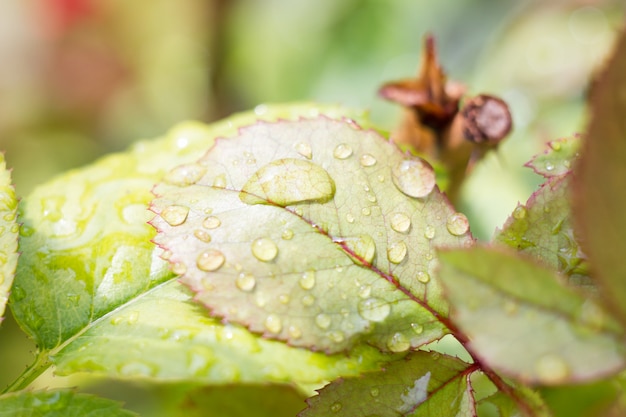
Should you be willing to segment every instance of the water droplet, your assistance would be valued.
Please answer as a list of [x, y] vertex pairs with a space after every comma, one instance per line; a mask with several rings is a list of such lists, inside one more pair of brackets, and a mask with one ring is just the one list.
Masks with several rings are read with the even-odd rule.
[[408, 339], [401, 333], [397, 332], [391, 337], [387, 343], [387, 346], [391, 352], [404, 352], [410, 348], [410, 343]]
[[376, 158], [370, 154], [365, 153], [361, 156], [360, 160], [360, 164], [365, 167], [370, 167], [376, 164], [377, 162]]
[[203, 230], [199, 230], [199, 229], [194, 231], [194, 236], [198, 239], [202, 241], [207, 243], [211, 241], [211, 237], [210, 234]]
[[347, 144], [344, 143], [337, 145], [334, 150], [333, 155], [336, 158], [341, 160], [346, 159], [351, 156], [353, 152], [351, 147]]
[[411, 326], [414, 332], [419, 335], [419, 334], [423, 333], [424, 328], [423, 325], [416, 323], [411, 323]]
[[392, 180], [396, 187], [403, 193], [409, 196], [419, 198], [426, 197], [433, 189], [435, 185], [435, 176], [434, 171], [428, 163], [420, 159], [410, 159], [401, 161], [392, 167]]
[[554, 164], [551, 162], [547, 161], [545, 164], [545, 167], [546, 171], [552, 171], [554, 168]]
[[161, 258], [165, 260], [166, 260], [170, 259], [173, 254], [172, 251], [168, 250], [166, 250], [161, 254]]
[[227, 184], [225, 174], [220, 174], [214, 178], [213, 184], [213, 187], [223, 189], [225, 188]]
[[527, 210], [523, 205], [519, 205], [514, 209], [513, 213], [513, 217], [516, 219], [520, 220], [525, 218], [527, 214]]
[[167, 207], [161, 212], [161, 216], [168, 224], [172, 226], [176, 226], [184, 223], [187, 218], [189, 212], [189, 208], [185, 206], [176, 205], [172, 205]]
[[282, 325], [281, 320], [278, 316], [274, 314], [271, 314], [266, 317], [264, 324], [265, 328], [270, 332], [274, 334], [276, 334], [280, 333], [282, 329]]
[[206, 168], [198, 164], [185, 164], [174, 168], [165, 175], [164, 180], [165, 181], [173, 185], [184, 186], [188, 186], [194, 184], [201, 179], [206, 172]]
[[304, 142], [300, 142], [294, 145], [294, 147], [298, 153], [308, 159], [312, 159], [312, 150], [310, 144]]
[[370, 389], [370, 395], [373, 397], [377, 397], [379, 394], [380, 393], [379, 389], [380, 388], [374, 387]]
[[372, 237], [368, 235], [364, 234], [357, 237], [341, 239], [338, 242], [343, 244], [348, 251], [348, 253], [356, 262], [361, 263], [371, 264], [376, 254], [376, 246]]
[[561, 146], [560, 142], [556, 141], [551, 141], [549, 144], [550, 147], [555, 151], [559, 151], [561, 150]]
[[281, 238], [285, 240], [289, 240], [293, 238], [294, 234], [293, 230], [289, 229], [285, 229], [282, 234], [281, 237]]
[[535, 365], [535, 371], [540, 382], [546, 384], [556, 384], [564, 382], [568, 377], [570, 373], [569, 367], [562, 357], [554, 354], [549, 354], [540, 358]]
[[256, 278], [252, 274], [246, 273], [240, 273], [235, 280], [235, 283], [238, 288], [243, 291], [251, 291], [255, 288], [256, 284]]
[[269, 262], [275, 259], [278, 253], [278, 248], [274, 242], [270, 239], [266, 238], [259, 238], [252, 242], [252, 252], [255, 257], [261, 261], [265, 262]]
[[369, 216], [371, 213], [371, 209], [368, 207], [363, 207], [361, 211], [362, 215], [367, 216]]
[[[29, 237], [33, 235], [35, 231], [34, 228], [30, 227], [26, 225], [22, 225], [19, 231], [21, 236], [25, 237]], [[2, 234], [1, 232], [0, 235]]]
[[358, 294], [360, 298], [367, 298], [371, 295], [371, 291], [372, 289], [370, 285], [361, 285], [359, 289]]
[[127, 319], [127, 322], [130, 324], [135, 324], [138, 320], [139, 316], [139, 312], [137, 311], [131, 311]]
[[434, 227], [430, 225], [427, 225], [424, 229], [424, 235], [427, 239], [431, 240], [435, 237], [436, 231]]
[[342, 408], [342, 404], [338, 402], [332, 404], [330, 408], [332, 412], [339, 412]]
[[326, 170], [319, 166], [309, 161], [297, 159], [279, 159], [264, 166], [252, 175], [242, 188], [239, 197], [241, 201], [247, 204], [275, 204], [283, 207], [293, 204], [305, 202], [326, 202], [333, 198], [335, 191], [335, 183]]
[[565, 167], [565, 168], [569, 169], [571, 166], [571, 161], [569, 160], [565, 160], [564, 159], [563, 164]]
[[26, 297], [26, 293], [22, 287], [15, 285], [12, 290], [11, 295], [13, 301], [18, 302], [22, 300]]
[[306, 306], [310, 306], [314, 304], [315, 300], [315, 299], [312, 295], [308, 294], [304, 296], [303, 295], [301, 302], [302, 300], [302, 304]]
[[395, 231], [401, 233], [407, 233], [411, 226], [411, 220], [406, 214], [402, 213], [394, 213], [391, 218], [391, 228]]
[[177, 275], [181, 275], [185, 274], [187, 270], [187, 266], [182, 262], [175, 262], [171, 267], [172, 272]]
[[355, 217], [350, 213], [346, 214], [346, 221], [349, 223], [353, 223], [355, 221]]
[[428, 252], [424, 254], [424, 258], [429, 261], [433, 259], [433, 254], [432, 252]]
[[214, 249], [210, 249], [203, 252], [197, 257], [196, 264], [198, 268], [204, 271], [209, 272], [218, 270], [224, 263], [225, 259], [224, 255], [219, 251]]
[[425, 284], [429, 282], [430, 280], [430, 274], [429, 276], [428, 272], [423, 271], [420, 271], [418, 272], [417, 273], [417, 280], [420, 282]]
[[372, 194], [367, 194], [367, 198], [369, 202], [375, 203], [377, 200], [376, 196]]
[[123, 317], [119, 316], [118, 316], [111, 319], [110, 322], [112, 325], [116, 325], [120, 324], [123, 320]]
[[315, 318], [315, 321], [316, 325], [322, 329], [326, 329], [331, 325], [332, 321], [331, 317], [327, 314], [321, 313], [322, 314], [318, 314]]
[[452, 215], [447, 219], [446, 226], [448, 230], [452, 235], [459, 236], [465, 234], [469, 229], [469, 222], [467, 218], [464, 214], [460, 213], [456, 213]]
[[391, 309], [390, 305], [384, 300], [376, 298], [370, 298], [359, 302], [358, 307], [359, 314], [365, 319], [376, 322], [380, 322], [386, 319], [390, 313]]
[[289, 295], [285, 294], [280, 294], [278, 298], [280, 303], [284, 304], [288, 304], [290, 300], [290, 299]]
[[312, 271], [307, 271], [302, 274], [300, 278], [299, 283], [302, 288], [306, 290], [310, 290], [311, 289], [315, 286], [316, 278], [315, 271], [311, 270]]
[[119, 366], [118, 371], [121, 374], [125, 376], [153, 376], [156, 372], [155, 367], [146, 363], [138, 361], [131, 361], [133, 362], [128, 362]]
[[387, 256], [390, 262], [398, 264], [404, 260], [406, 256], [407, 252], [407, 248], [405, 242], [398, 242], [389, 246], [387, 252]]
[[212, 216], [208, 216], [203, 222], [203, 227], [207, 229], [213, 229], [217, 228], [221, 225], [221, 221], [218, 217]]
[[293, 339], [300, 339], [298, 338], [302, 337], [302, 331], [296, 326], [294, 326], [292, 325], [288, 327], [288, 332], [289, 336]]
[[331, 331], [327, 335], [329, 339], [336, 343], [340, 343], [344, 341], [345, 339], [343, 332], [339, 331]]
[[385, 179], [384, 175], [380, 174], [377, 177], [378, 181], [382, 183], [383, 181], [384, 183]]

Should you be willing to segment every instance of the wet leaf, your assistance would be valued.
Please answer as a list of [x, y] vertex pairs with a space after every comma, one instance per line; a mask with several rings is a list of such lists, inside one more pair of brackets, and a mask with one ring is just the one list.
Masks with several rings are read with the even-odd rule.
[[547, 178], [560, 176], [571, 172], [574, 162], [578, 159], [581, 140], [577, 137], [563, 138], [552, 141], [548, 143], [548, 149], [542, 153], [535, 156], [526, 165], [534, 170], [538, 174]]
[[589, 254], [601, 292], [615, 314], [626, 325], [626, 264], [623, 259], [626, 252], [626, 217], [624, 213], [626, 209], [626, 194], [622, 192], [626, 169], [626, 124], [624, 116], [626, 109], [626, 32], [623, 31], [618, 40], [614, 54], [606, 69], [593, 86], [590, 105], [592, 116], [584, 142], [577, 174], [576, 191], [576, 214], [584, 241], [585, 252]]
[[71, 390], [56, 390], [52, 391], [40, 391], [36, 392], [26, 391], [0, 396], [0, 417], [28, 416], [47, 417], [127, 417], [138, 416], [134, 413], [123, 409], [119, 403], [91, 395], [77, 393]]
[[292, 345], [333, 352], [346, 350], [364, 341], [386, 351], [401, 352], [441, 337], [446, 330], [438, 318], [447, 314], [439, 283], [434, 278], [434, 247], [470, 245], [472, 241], [466, 216], [454, 212], [436, 186], [432, 168], [423, 160], [405, 155], [373, 131], [360, 129], [353, 121], [338, 121], [322, 117], [296, 122], [260, 123], [242, 129], [236, 137], [220, 140], [192, 169], [204, 173], [191, 184], [168, 178], [156, 188], [153, 209], [159, 215], [151, 222], [160, 232], [154, 240], [165, 249], [167, 260], [215, 316], [243, 325], [267, 337], [288, 341]]
[[442, 251], [439, 255], [441, 264], [439, 275], [445, 285], [446, 293], [451, 304], [451, 319], [469, 339], [467, 347], [483, 364], [525, 383], [536, 383], [549, 385], [584, 381], [615, 373], [625, 367], [621, 327], [593, 301], [562, 285], [552, 270], [502, 251], [483, 247], [475, 247], [471, 249]]
[[0, 154], [0, 322], [2, 322], [6, 306], [13, 281], [18, 257], [17, 249], [18, 225], [16, 222], [17, 201], [13, 187], [11, 183], [11, 176], [10, 171], [6, 169], [6, 164], [4, 158], [4, 154]]
[[342, 378], [319, 390], [319, 395], [306, 400], [309, 406], [298, 417], [335, 416], [363, 417], [370, 416], [388, 417], [407, 416], [429, 416], [433, 415], [450, 416], [476, 416], [472, 389], [469, 380], [469, 375], [477, 368], [456, 358], [434, 352], [424, 352], [418, 351], [410, 354], [403, 360], [391, 363], [381, 371], [352, 378]]
[[513, 417], [525, 416], [530, 417], [552, 417], [553, 415], [543, 401], [539, 394], [524, 386], [516, 386], [514, 392], [518, 401], [500, 391], [490, 396], [480, 400], [477, 404], [478, 416]]
[[137, 143], [129, 152], [112, 155], [82, 169], [69, 172], [36, 189], [23, 203], [21, 239], [20, 248], [22, 255], [11, 297], [14, 316], [41, 349], [51, 355], [61, 374], [84, 371], [123, 377], [153, 376], [170, 379], [195, 379], [214, 382], [288, 380], [316, 383], [364, 369], [374, 369], [381, 356], [371, 349], [356, 353], [354, 357], [329, 358], [324, 355], [261, 340], [244, 329], [222, 324], [207, 317], [206, 310], [189, 303], [190, 295], [181, 288], [161, 257], [163, 251], [150, 242], [156, 232], [147, 222], [153, 215], [148, 209], [154, 184], [166, 174], [183, 182], [199, 173], [184, 167], [202, 156], [216, 137], [236, 134], [238, 126], [253, 123], [259, 118], [270, 120], [315, 116], [322, 112], [332, 117], [358, 117], [356, 113], [337, 107], [316, 107], [309, 104], [281, 107], [263, 106], [255, 112], [238, 115], [209, 126], [189, 122], [176, 128], [163, 138]]
[[501, 230], [497, 231], [494, 240], [516, 249], [537, 259], [547, 266], [567, 276], [570, 284], [592, 290], [594, 286], [589, 274], [586, 257], [578, 243], [579, 239], [573, 225], [570, 196], [571, 182], [571, 172], [562, 176], [548, 179], [529, 199], [524, 205], [518, 205], [506, 222]]

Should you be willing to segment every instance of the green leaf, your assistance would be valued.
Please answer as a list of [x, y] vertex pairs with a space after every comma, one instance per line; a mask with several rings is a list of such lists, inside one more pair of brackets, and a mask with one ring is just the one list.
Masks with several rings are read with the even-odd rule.
[[575, 212], [582, 233], [585, 251], [589, 255], [601, 292], [612, 310], [621, 322], [626, 325], [626, 264], [623, 259], [626, 252], [626, 215], [626, 194], [622, 192], [624, 180], [626, 176], [626, 125], [624, 117], [626, 113], [626, 96], [623, 92], [626, 88], [626, 31], [623, 31], [618, 40], [614, 55], [605, 71], [594, 85], [591, 97], [591, 109], [592, 117], [584, 142], [577, 174], [574, 195], [576, 199]]
[[541, 390], [543, 396], [546, 402], [553, 411], [556, 417], [587, 417], [606, 416], [609, 408], [618, 401], [623, 405], [624, 395], [624, 390], [615, 379], [606, 379], [587, 384], [552, 387], [547, 387]]
[[532, 168], [538, 174], [548, 178], [561, 176], [569, 173], [579, 155], [580, 140], [577, 136], [570, 138], [563, 138], [552, 141], [548, 143], [549, 148], [542, 153], [535, 156], [525, 166]]
[[477, 368], [456, 358], [434, 352], [424, 352], [418, 351], [410, 353], [404, 360], [391, 363], [382, 371], [365, 374], [360, 377], [340, 379], [319, 390], [319, 395], [306, 400], [309, 406], [298, 417], [333, 416], [365, 417], [370, 416], [389, 417], [410, 416], [475, 416], [473, 392], [469, 380], [470, 374]]
[[36, 189], [22, 204], [21, 257], [11, 298], [11, 308], [20, 326], [34, 339], [45, 356], [51, 355], [62, 374], [85, 371], [125, 377], [152, 376], [168, 379], [194, 379], [211, 382], [288, 380], [316, 383], [364, 369], [373, 369], [382, 358], [373, 348], [361, 350], [350, 357], [330, 357], [262, 340], [243, 329], [208, 318], [205, 310], [191, 303], [189, 294], [180, 287], [165, 261], [159, 258], [163, 251], [149, 241], [156, 235], [154, 229], [146, 223], [153, 215], [148, 209], [154, 184], [178, 165], [197, 161], [218, 136], [235, 135], [239, 126], [253, 123], [261, 117], [267, 120], [292, 119], [324, 113], [330, 117], [359, 117], [356, 113], [334, 106], [294, 105], [258, 107], [257, 113], [244, 113], [209, 126], [189, 122], [175, 128], [166, 136], [157, 140], [140, 142], [127, 152], [109, 156], [83, 169], [71, 171]]
[[55, 390], [53, 391], [40, 391], [34, 392], [26, 391], [0, 396], [0, 417], [116, 417], [127, 417], [138, 416], [134, 413], [123, 409], [119, 403], [87, 394], [80, 394], [70, 390]]
[[452, 312], [452, 320], [468, 338], [466, 348], [486, 366], [525, 383], [538, 383], [548, 385], [583, 381], [615, 373], [625, 366], [622, 329], [593, 301], [562, 285], [553, 271], [502, 251], [483, 247], [475, 247], [471, 249], [442, 251], [439, 255], [441, 264], [439, 275], [445, 286]]
[[593, 283], [589, 277], [586, 257], [579, 246], [577, 233], [574, 229], [570, 198], [571, 176], [569, 172], [561, 176], [548, 179], [529, 199], [525, 205], [519, 205], [508, 219], [501, 230], [497, 231], [494, 240], [514, 248], [537, 259], [547, 266], [567, 276], [570, 283], [579, 287], [593, 288]]
[[551, 417], [553, 415], [540, 396], [535, 392], [524, 386], [515, 386], [514, 392], [517, 402], [510, 396], [500, 391], [477, 402], [478, 416], [517, 417], [521, 416], [534, 417]]
[[0, 153], [0, 322], [2, 322], [6, 306], [13, 281], [18, 257], [17, 249], [18, 225], [16, 222], [17, 206], [17, 201], [11, 181], [11, 176], [10, 171], [6, 169], [6, 165], [4, 155]]
[[178, 168], [155, 188], [154, 211], [159, 214], [151, 223], [160, 231], [155, 241], [166, 250], [165, 257], [215, 316], [247, 326], [252, 331], [299, 346], [332, 352], [343, 351], [363, 342], [394, 352], [404, 351], [441, 337], [446, 331], [439, 318], [448, 314], [439, 283], [434, 279], [435, 247], [465, 246], [473, 243], [466, 216], [454, 212], [445, 197], [435, 186], [433, 169], [423, 160], [403, 154], [392, 144], [371, 130], [363, 130], [352, 121], [339, 121], [321, 117], [296, 122], [260, 123], [242, 129], [236, 137], [220, 141], [198, 162]]

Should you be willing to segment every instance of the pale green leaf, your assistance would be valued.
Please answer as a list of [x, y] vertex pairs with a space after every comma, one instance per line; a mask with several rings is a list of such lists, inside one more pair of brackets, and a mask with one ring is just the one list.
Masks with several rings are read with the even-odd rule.
[[405, 359], [391, 363], [383, 370], [353, 378], [342, 378], [319, 390], [319, 395], [307, 400], [309, 407], [301, 413], [299, 417], [335, 416], [340, 417], [365, 417], [369, 416], [390, 417], [406, 416], [443, 417], [452, 416], [467, 417], [476, 416], [472, 389], [468, 377], [477, 368], [456, 358], [434, 352], [424, 352], [418, 351], [409, 354]]
[[441, 264], [439, 275], [445, 286], [447, 296], [451, 304], [451, 320], [469, 340], [465, 346], [485, 365], [525, 383], [555, 384], [583, 381], [615, 373], [625, 366], [621, 328], [595, 302], [562, 285], [553, 271], [503, 251], [481, 247], [471, 249], [442, 251], [439, 255]]
[[196, 164], [181, 167], [156, 188], [153, 209], [159, 215], [151, 222], [160, 232], [154, 241], [166, 249], [165, 256], [214, 315], [246, 326], [253, 331], [300, 346], [334, 352], [345, 350], [364, 342], [392, 352], [404, 351], [441, 337], [447, 331], [439, 318], [448, 314], [439, 283], [434, 278], [435, 248], [465, 246], [473, 243], [466, 216], [455, 212], [435, 185], [433, 170], [425, 161], [402, 153], [392, 144], [371, 130], [364, 130], [351, 121], [339, 121], [322, 117], [295, 122], [261, 123], [242, 129], [236, 137], [220, 141]]
[[572, 137], [570, 138], [563, 138], [552, 141], [548, 143], [548, 149], [542, 153], [535, 156], [525, 166], [532, 168], [538, 174], [547, 178], [560, 176], [571, 172], [574, 162], [579, 156], [580, 141], [579, 137]]
[[138, 416], [134, 413], [123, 409], [119, 403], [92, 395], [76, 393], [72, 390], [56, 390], [52, 391], [24, 391], [0, 396], [0, 417], [127, 417]]
[[477, 402], [478, 415], [481, 417], [519, 417], [523, 416], [530, 417], [552, 417], [553, 413], [547, 406], [539, 394], [524, 386], [517, 386], [513, 391], [515, 398], [507, 395], [500, 391], [492, 395]]
[[17, 250], [18, 224], [16, 223], [17, 201], [11, 181], [11, 175], [9, 170], [7, 170], [5, 161], [4, 154], [0, 153], [0, 322], [2, 321], [14, 277], [18, 256]]

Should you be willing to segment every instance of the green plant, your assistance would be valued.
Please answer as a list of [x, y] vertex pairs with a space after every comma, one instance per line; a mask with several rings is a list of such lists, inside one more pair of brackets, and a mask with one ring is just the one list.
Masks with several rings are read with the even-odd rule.
[[[25, 388], [50, 366], [61, 376], [84, 372], [110, 377], [164, 383], [183, 393], [169, 404], [172, 414], [285, 415], [320, 416], [621, 415], [624, 411], [624, 306], [623, 235], [626, 229], [621, 213], [625, 204], [619, 190], [626, 150], [623, 126], [626, 40], [622, 39], [611, 65], [594, 88], [593, 118], [579, 159], [579, 138], [555, 140], [528, 164], [546, 181], [524, 204], [517, 207], [491, 244], [477, 243], [471, 235], [468, 218], [457, 212], [436, 184], [436, 171], [423, 159], [403, 152], [372, 128], [363, 114], [339, 107], [308, 104], [262, 107], [209, 126], [187, 122], [158, 140], [140, 142], [124, 153], [111, 155], [83, 169], [71, 171], [39, 187], [18, 206], [5, 169], [2, 178], [2, 237], [3, 261], [1, 295], [11, 292], [10, 306], [18, 323], [39, 346], [35, 362], [0, 396], [0, 415], [134, 416], [114, 402], [68, 389], [32, 392]], [[582, 233], [591, 265], [579, 244]], [[18, 228], [20, 259], [16, 248]]]

